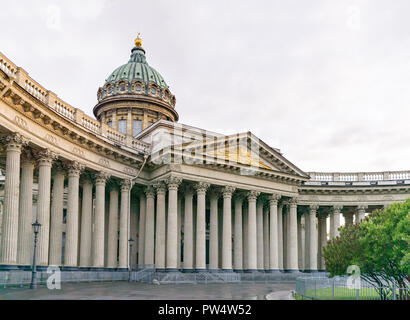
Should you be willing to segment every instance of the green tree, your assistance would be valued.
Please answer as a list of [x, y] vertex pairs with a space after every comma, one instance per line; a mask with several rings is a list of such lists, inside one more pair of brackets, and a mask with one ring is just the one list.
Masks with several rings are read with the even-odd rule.
[[[410, 199], [403, 203], [394, 203], [384, 210], [378, 210], [369, 215], [359, 224], [351, 226], [342, 227], [340, 231], [340, 236], [330, 241], [324, 250], [324, 256], [326, 263], [326, 267], [329, 272], [331, 277], [337, 275], [345, 275], [348, 265], [358, 265], [360, 268], [361, 276], [374, 286], [378, 291], [382, 299], [386, 299], [393, 292], [393, 288], [401, 288], [400, 293], [400, 298], [404, 299], [409, 297], [403, 295], [410, 279]], [[391, 289], [382, 289], [387, 285]]]

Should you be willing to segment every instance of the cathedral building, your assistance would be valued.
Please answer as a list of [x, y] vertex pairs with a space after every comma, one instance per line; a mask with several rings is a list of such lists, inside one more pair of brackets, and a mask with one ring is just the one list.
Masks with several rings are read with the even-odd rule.
[[367, 213], [410, 197], [410, 171], [388, 172], [325, 173], [304, 171], [287, 159], [280, 150], [267, 144], [250, 132], [225, 135], [179, 123], [176, 99], [162, 75], [149, 65], [142, 41], [138, 36], [128, 61], [114, 70], [97, 91], [97, 100], [92, 117], [64, 101], [30, 77], [26, 71], [0, 52], [0, 270], [30, 269], [33, 253], [33, 221], [40, 222], [36, 257], [39, 267], [58, 266], [65, 270], [126, 270], [131, 267], [154, 265], [156, 270], [167, 272], [314, 272], [326, 269], [321, 251], [328, 240], [337, 237], [343, 216], [346, 224], [359, 223]]

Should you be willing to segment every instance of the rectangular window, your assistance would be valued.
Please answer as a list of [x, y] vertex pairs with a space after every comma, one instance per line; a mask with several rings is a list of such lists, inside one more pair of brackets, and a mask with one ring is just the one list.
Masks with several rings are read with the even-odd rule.
[[112, 128], [112, 122], [110, 121], [106, 124], [111, 128]]
[[118, 131], [119, 131], [124, 134], [126, 134], [126, 120], [119, 120], [118, 123]]
[[141, 133], [141, 121], [139, 120], [133, 120], [133, 136], [136, 136], [140, 131]]

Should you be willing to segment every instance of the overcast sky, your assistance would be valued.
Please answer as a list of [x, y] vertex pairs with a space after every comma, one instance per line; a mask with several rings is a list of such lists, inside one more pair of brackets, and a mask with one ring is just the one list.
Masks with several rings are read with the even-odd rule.
[[290, 161], [305, 171], [373, 171], [410, 169], [410, 0], [329, 1], [325, 0], [299, 1], [220, 1], [168, 0], [164, 1], [78, 0], [63, 1], [41, 0], [3, 2], [0, 9], [0, 50], [41, 84], [67, 102], [91, 115], [98, 88], [115, 68], [127, 62], [137, 33], [141, 32], [148, 63], [161, 73], [177, 100], [176, 107], [182, 123], [226, 134], [250, 131], [273, 147], [279, 148]]

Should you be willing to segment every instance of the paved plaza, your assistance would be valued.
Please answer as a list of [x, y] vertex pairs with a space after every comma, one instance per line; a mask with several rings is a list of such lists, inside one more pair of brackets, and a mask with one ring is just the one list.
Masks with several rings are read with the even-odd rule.
[[295, 282], [281, 283], [245, 283], [191, 284], [167, 284], [157, 285], [144, 283], [112, 282], [107, 282], [103, 283], [63, 283], [60, 290], [50, 290], [43, 286], [39, 287], [36, 291], [26, 288], [4, 288], [0, 289], [0, 300], [14, 300], [19, 299], [28, 300], [51, 300], [70, 299], [81, 300], [85, 299], [94, 300], [105, 299], [114, 300], [118, 299], [137, 300], [159, 300], [163, 299], [170, 300], [210, 300], [214, 299], [219, 300], [229, 299], [240, 300], [264, 300], [269, 293], [275, 292], [275, 299], [287, 299], [291, 290], [295, 290]]

